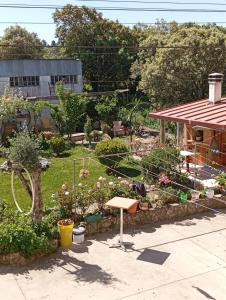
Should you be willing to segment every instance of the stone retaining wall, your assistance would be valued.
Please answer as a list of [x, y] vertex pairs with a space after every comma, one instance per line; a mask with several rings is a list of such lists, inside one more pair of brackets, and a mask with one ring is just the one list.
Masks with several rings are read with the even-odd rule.
[[[24, 266], [29, 264], [44, 256], [46, 256], [46, 254], [42, 253], [37, 253], [37, 254], [30, 257], [26, 257], [19, 253], [9, 253], [11, 254], [1, 255], [0, 256], [0, 264], [7, 265]], [[58, 240], [52, 240], [51, 239], [50, 244], [52, 248], [52, 252], [55, 252], [57, 249], [59, 245], [59, 244]]]
[[[128, 228], [132, 226], [138, 226], [148, 224], [153, 224], [159, 222], [169, 221], [188, 217], [196, 214], [205, 212], [210, 210], [206, 208], [202, 207], [197, 208], [194, 203], [180, 204], [175, 203], [161, 208], [151, 209], [147, 211], [138, 211], [132, 215], [124, 212], [124, 228]], [[93, 223], [87, 224], [86, 231], [86, 235], [91, 235], [97, 233], [105, 232], [113, 230], [119, 230], [120, 220], [119, 216], [117, 217], [113, 216], [109, 216], [102, 219], [103, 220]], [[207, 199], [203, 200], [200, 200], [199, 203], [206, 206], [210, 208], [214, 208], [218, 209], [222, 208], [226, 208], [226, 206], [224, 203], [211, 199]]]

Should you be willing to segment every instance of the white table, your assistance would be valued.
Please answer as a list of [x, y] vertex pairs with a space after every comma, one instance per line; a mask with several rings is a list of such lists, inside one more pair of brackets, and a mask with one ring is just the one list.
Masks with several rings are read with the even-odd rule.
[[123, 243], [123, 209], [129, 210], [127, 209], [129, 209], [139, 201], [132, 199], [120, 197], [114, 197], [106, 203], [107, 206], [120, 209], [120, 238], [118, 243], [110, 246], [110, 247], [114, 247], [119, 248], [124, 251], [126, 251], [126, 249]]
[[180, 153], [180, 155], [185, 157], [186, 161], [186, 169], [187, 173], [190, 173], [190, 166], [189, 168], [190, 159], [189, 161], [190, 156], [195, 155], [195, 153], [185, 150], [181, 150]]

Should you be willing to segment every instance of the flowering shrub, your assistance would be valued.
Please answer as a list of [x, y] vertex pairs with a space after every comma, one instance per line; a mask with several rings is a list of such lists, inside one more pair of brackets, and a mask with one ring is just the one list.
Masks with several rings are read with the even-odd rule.
[[64, 218], [70, 218], [75, 211], [80, 220], [85, 214], [98, 210], [102, 212], [105, 210], [105, 203], [109, 200], [116, 196], [128, 198], [133, 198], [138, 200], [142, 198], [137, 192], [132, 190], [132, 186], [128, 180], [120, 178], [109, 181], [104, 177], [99, 177], [98, 181], [91, 186], [87, 185], [84, 181], [79, 183], [76, 187], [75, 193], [68, 190], [68, 186], [64, 183], [55, 196], [58, 198], [58, 204]]

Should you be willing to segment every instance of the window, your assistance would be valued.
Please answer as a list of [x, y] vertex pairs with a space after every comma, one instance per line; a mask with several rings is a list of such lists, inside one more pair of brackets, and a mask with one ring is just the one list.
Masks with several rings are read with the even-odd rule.
[[54, 75], [56, 76], [51, 76], [51, 85], [55, 85], [57, 81], [58, 82], [60, 81], [63, 82], [65, 84], [76, 84], [78, 83], [77, 76], [78, 75]]
[[24, 76], [22, 77], [10, 77], [10, 87], [18, 87], [35, 86], [39, 86], [40, 84], [40, 80], [39, 76]]

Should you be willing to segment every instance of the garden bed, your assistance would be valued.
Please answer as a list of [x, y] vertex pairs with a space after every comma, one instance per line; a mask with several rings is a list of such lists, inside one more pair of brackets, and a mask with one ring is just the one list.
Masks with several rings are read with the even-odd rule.
[[[209, 209], [202, 207], [196, 207], [195, 203], [191, 203], [183, 204], [174, 203], [168, 205], [161, 208], [157, 208], [144, 211], [139, 210], [136, 214], [124, 214], [124, 227], [129, 228], [132, 226], [139, 226], [147, 224], [152, 224], [160, 222], [170, 221], [188, 217], [192, 215], [209, 211]], [[88, 224], [87, 223], [86, 232], [87, 235], [93, 235], [93, 234], [105, 232], [113, 230], [119, 230], [120, 222], [120, 218], [113, 216], [108, 216], [97, 222]], [[225, 204], [213, 199], [205, 199], [199, 201], [200, 204], [210, 208], [214, 208], [218, 209], [222, 208], [226, 208]]]

